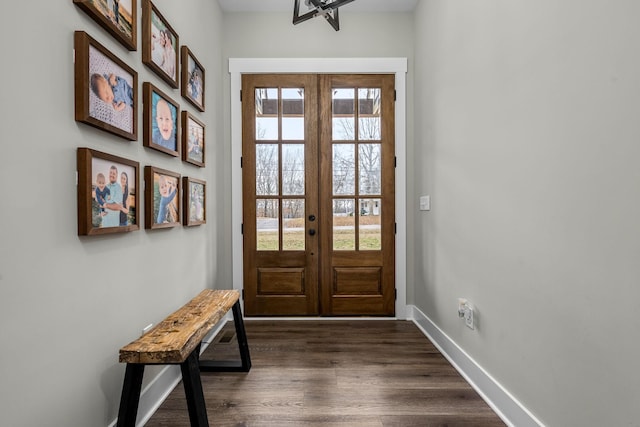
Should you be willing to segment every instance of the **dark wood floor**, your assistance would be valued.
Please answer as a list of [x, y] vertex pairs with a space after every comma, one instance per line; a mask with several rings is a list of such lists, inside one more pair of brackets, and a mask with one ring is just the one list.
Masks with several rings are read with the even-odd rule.
[[[263, 321], [249, 320], [245, 322], [253, 367], [249, 373], [201, 373], [210, 426], [264, 427], [325, 426], [337, 427], [480, 426], [505, 426], [503, 422], [464, 380], [412, 322], [384, 320], [364, 321]], [[169, 426], [173, 427], [190, 426], [183, 388], [180, 383], [146, 425], [150, 427]], [[237, 357], [237, 346], [231, 321], [216, 337], [202, 358], [222, 358]]]

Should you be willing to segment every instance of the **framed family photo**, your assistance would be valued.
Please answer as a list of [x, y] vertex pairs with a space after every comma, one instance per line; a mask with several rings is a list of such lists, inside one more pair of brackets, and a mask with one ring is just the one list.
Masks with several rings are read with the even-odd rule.
[[123, 158], [87, 148], [77, 148], [77, 171], [78, 175], [77, 196], [78, 222], [78, 235], [98, 235], [134, 231], [139, 229], [138, 209], [139, 201], [139, 163]]
[[136, 0], [73, 0], [73, 3], [81, 9], [107, 31], [130, 51], [137, 51], [137, 5]]
[[183, 177], [184, 204], [183, 217], [183, 225], [188, 226], [194, 226], [204, 224], [206, 223], [206, 213], [205, 209], [206, 203], [206, 182], [195, 178]]
[[186, 99], [200, 111], [205, 111], [204, 99], [205, 81], [205, 72], [204, 68], [187, 46], [181, 46], [181, 94]]
[[191, 114], [187, 111], [182, 111], [182, 160], [200, 167], [205, 167], [205, 125]]
[[178, 76], [179, 60], [178, 55], [179, 39], [178, 35], [169, 24], [150, 0], [142, 0], [142, 62], [150, 68], [173, 88], [178, 88]]
[[137, 140], [137, 106], [138, 76], [136, 72], [86, 33], [82, 31], [76, 31], [74, 35], [75, 61], [74, 69], [75, 77], [75, 120], [92, 126], [132, 141]]
[[180, 146], [178, 138], [178, 119], [179, 105], [157, 87], [148, 82], [143, 82], [143, 101], [144, 105], [143, 120], [143, 145], [157, 150], [173, 156], [179, 156], [180, 152]]
[[180, 174], [151, 166], [146, 166], [144, 171], [145, 179], [145, 228], [149, 229], [168, 228], [180, 225], [180, 199], [181, 189]]

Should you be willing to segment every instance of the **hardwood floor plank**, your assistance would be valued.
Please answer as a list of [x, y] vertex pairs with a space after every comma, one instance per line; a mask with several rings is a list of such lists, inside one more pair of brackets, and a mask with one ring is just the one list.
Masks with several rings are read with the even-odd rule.
[[[322, 427], [389, 427], [432, 426], [491, 427], [504, 426], [503, 422], [464, 380], [412, 322], [379, 320], [372, 321], [318, 321], [271, 321], [247, 320], [245, 324], [252, 360], [252, 370], [247, 373], [201, 373], [210, 426], [263, 427], [315, 426]], [[149, 421], [147, 427], [173, 427], [190, 426], [183, 388], [179, 385], [171, 394]], [[239, 357], [231, 321], [214, 340], [202, 356], [203, 359], [227, 359]]]

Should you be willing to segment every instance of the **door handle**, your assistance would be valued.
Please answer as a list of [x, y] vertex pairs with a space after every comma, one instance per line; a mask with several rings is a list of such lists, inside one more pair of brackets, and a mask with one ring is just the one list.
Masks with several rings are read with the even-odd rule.
[[309, 233], [310, 236], [314, 236], [316, 234], [316, 230], [314, 229], [309, 229], [308, 233]]
[[315, 215], [311, 214], [313, 215], [309, 215], [308, 219], [312, 222], [315, 221], [316, 218]]

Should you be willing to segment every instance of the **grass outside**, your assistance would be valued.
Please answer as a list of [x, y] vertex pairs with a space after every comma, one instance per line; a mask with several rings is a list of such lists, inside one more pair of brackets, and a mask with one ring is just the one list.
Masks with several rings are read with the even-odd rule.
[[[333, 230], [333, 240], [334, 250], [355, 250], [355, 230], [353, 228]], [[360, 250], [381, 250], [381, 236], [380, 229], [360, 229]], [[305, 233], [301, 230], [283, 233], [283, 250], [304, 250], [305, 238]], [[272, 231], [264, 231], [258, 232], [258, 239], [257, 250], [262, 251], [274, 251], [278, 250], [278, 232], [274, 230]]]

